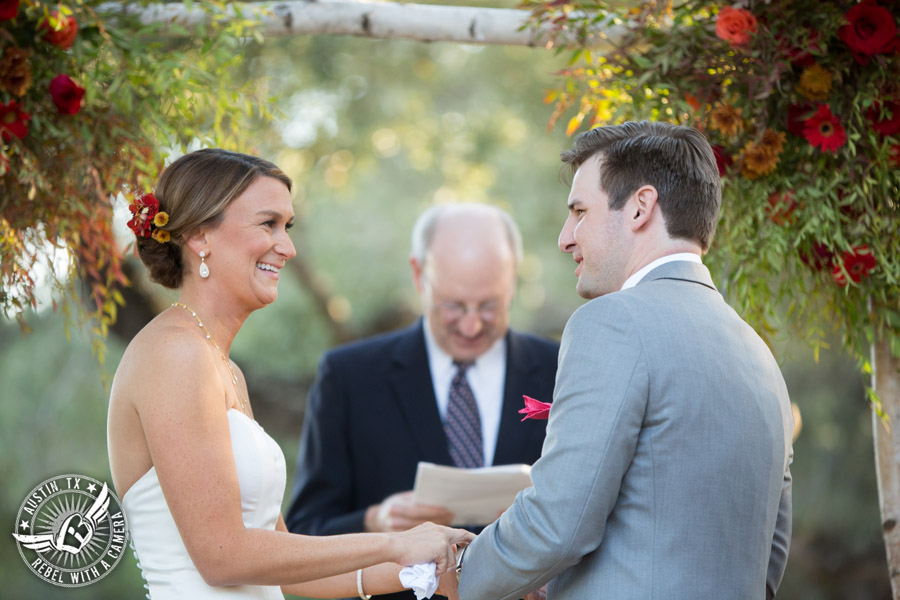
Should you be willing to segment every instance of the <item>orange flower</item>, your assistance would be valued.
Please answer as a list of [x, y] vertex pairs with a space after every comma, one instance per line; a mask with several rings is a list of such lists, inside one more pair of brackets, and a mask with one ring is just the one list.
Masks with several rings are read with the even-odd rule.
[[791, 190], [784, 192], [774, 192], [769, 196], [766, 208], [766, 213], [773, 223], [783, 226], [788, 226], [797, 221], [798, 216], [796, 212], [798, 205]]
[[153, 220], [153, 224], [157, 227], [164, 227], [169, 222], [169, 217], [167, 213], [163, 211], [159, 211], [154, 217]]
[[772, 156], [777, 158], [781, 153], [786, 135], [784, 132], [777, 132], [771, 129], [767, 129], [764, 133], [759, 145], [760, 150], [768, 153]]
[[3, 52], [0, 62], [0, 91], [7, 91], [14, 96], [23, 97], [32, 84], [32, 75], [29, 60], [29, 51], [15, 47], [8, 47]]
[[720, 132], [725, 136], [732, 137], [738, 134], [743, 129], [743, 123], [741, 118], [742, 110], [726, 103], [719, 103], [712, 112], [710, 116], [712, 128]]
[[798, 92], [808, 99], [819, 101], [827, 99], [831, 92], [832, 88], [832, 81], [833, 77], [831, 73], [818, 65], [813, 65], [803, 70], [797, 88]]
[[715, 30], [718, 37], [729, 42], [732, 47], [745, 45], [757, 31], [758, 24], [755, 16], [750, 11], [743, 9], [737, 9], [727, 6], [721, 9], [717, 18]]
[[761, 145], [757, 145], [751, 141], [746, 144], [741, 155], [741, 173], [748, 179], [752, 180], [764, 175], [771, 173], [775, 168], [779, 161], [778, 155], [772, 153], [772, 149]]
[[155, 229], [151, 235], [153, 239], [160, 243], [166, 243], [170, 241], [171, 237], [170, 233], [168, 231], [161, 229]]

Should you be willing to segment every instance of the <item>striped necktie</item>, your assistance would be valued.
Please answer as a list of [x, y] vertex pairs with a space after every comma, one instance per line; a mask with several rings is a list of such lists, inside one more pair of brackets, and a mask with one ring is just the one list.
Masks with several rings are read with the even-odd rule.
[[466, 468], [482, 467], [484, 463], [483, 447], [480, 418], [475, 398], [466, 378], [465, 372], [472, 363], [463, 363], [454, 361], [457, 371], [451, 382], [446, 420], [444, 427], [448, 442], [448, 449], [455, 466]]

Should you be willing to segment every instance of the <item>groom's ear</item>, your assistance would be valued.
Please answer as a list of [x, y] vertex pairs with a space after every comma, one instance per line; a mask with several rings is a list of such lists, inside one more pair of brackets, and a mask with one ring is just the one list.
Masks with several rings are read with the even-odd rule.
[[658, 211], [658, 193], [655, 187], [651, 185], [643, 185], [634, 192], [627, 202], [625, 209], [628, 222], [631, 230], [636, 232], [645, 227], [655, 217], [654, 213]]

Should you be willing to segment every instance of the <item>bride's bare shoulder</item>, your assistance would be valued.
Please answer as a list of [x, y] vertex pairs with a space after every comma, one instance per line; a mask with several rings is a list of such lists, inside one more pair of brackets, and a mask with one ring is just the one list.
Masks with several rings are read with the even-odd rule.
[[129, 343], [117, 368], [111, 391], [111, 401], [115, 401], [117, 396], [126, 395], [134, 401], [149, 393], [156, 395], [186, 378], [197, 379], [214, 368], [210, 351], [211, 346], [198, 332], [180, 323], [157, 317], [143, 328]]

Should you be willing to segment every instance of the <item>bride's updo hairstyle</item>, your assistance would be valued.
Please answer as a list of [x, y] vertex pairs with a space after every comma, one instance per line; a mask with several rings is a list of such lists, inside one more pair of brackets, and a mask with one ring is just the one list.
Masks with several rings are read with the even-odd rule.
[[159, 202], [159, 210], [167, 213], [169, 218], [165, 228], [171, 236], [170, 242], [162, 243], [151, 237], [137, 237], [137, 249], [141, 260], [147, 267], [152, 280], [168, 288], [180, 288], [184, 277], [184, 238], [199, 227], [215, 227], [222, 219], [225, 209], [259, 177], [270, 177], [282, 182], [290, 191], [292, 182], [276, 165], [261, 158], [219, 149], [203, 149], [182, 156], [165, 169], [153, 193]]

